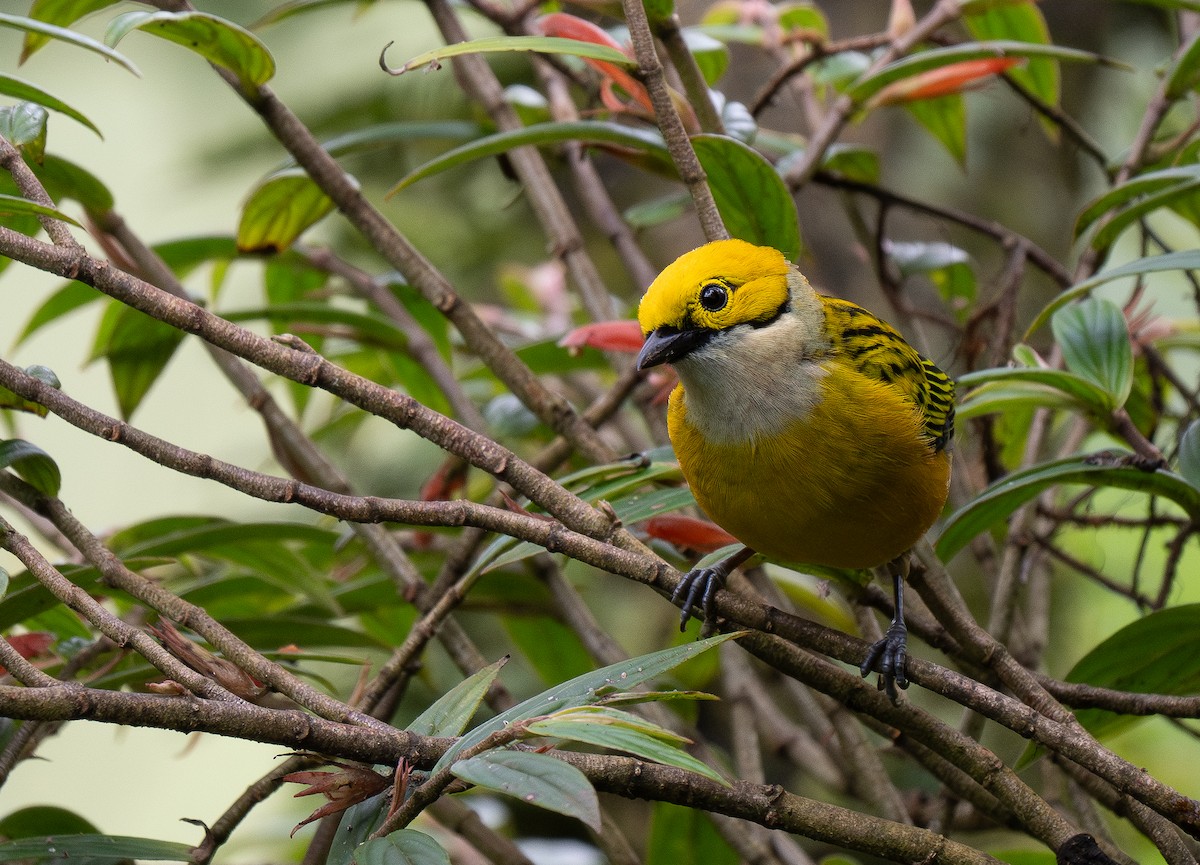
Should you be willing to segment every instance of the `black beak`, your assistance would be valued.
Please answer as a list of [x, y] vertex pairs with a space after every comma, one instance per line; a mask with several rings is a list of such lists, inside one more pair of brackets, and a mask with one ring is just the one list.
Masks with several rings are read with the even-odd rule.
[[699, 328], [693, 328], [680, 331], [666, 331], [660, 328], [647, 336], [637, 359], [637, 369], [642, 370], [665, 363], [671, 363], [685, 356], [709, 341], [716, 331]]

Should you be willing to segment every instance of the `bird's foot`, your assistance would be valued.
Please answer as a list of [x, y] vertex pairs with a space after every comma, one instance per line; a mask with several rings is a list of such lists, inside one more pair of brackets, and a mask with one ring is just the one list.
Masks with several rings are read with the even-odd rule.
[[702, 612], [704, 625], [708, 627], [715, 621], [716, 615], [713, 606], [713, 600], [718, 590], [723, 587], [728, 571], [720, 566], [725, 563], [721, 562], [713, 566], [692, 570], [683, 576], [672, 595], [672, 602], [678, 604], [683, 600], [680, 619], [680, 631], [685, 630], [693, 609], [698, 603]]
[[708, 567], [694, 569], [683, 576], [672, 594], [672, 603], [681, 604], [680, 630], [684, 631], [694, 609], [698, 604], [701, 610], [706, 631], [714, 624], [717, 617], [714, 602], [717, 591], [723, 587], [728, 576], [734, 569], [754, 555], [754, 551], [745, 547]]
[[907, 645], [907, 629], [902, 620], [893, 620], [883, 638], [872, 645], [860, 667], [862, 675], [865, 679], [872, 671], [879, 672], [878, 689], [885, 690], [892, 703], [898, 702], [898, 689], [906, 689], [909, 685], [906, 675]]

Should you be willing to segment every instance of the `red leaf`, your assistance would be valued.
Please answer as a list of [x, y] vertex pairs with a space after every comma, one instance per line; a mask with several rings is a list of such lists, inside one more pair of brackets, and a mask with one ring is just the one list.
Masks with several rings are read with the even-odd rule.
[[675, 513], [651, 517], [643, 523], [644, 532], [651, 537], [666, 541], [678, 547], [691, 549], [699, 552], [708, 553], [737, 542], [736, 538], [710, 521]]
[[[629, 55], [628, 51], [601, 28], [576, 16], [561, 12], [549, 14], [538, 19], [537, 26], [547, 36], [566, 38], [610, 47]], [[624, 69], [604, 61], [582, 58], [589, 65], [610, 81], [616, 84], [653, 116], [653, 107], [647, 89]]]
[[959, 92], [983, 84], [985, 80], [1022, 62], [1022, 58], [1010, 57], [994, 57], [964, 61], [929, 70], [892, 83], [881, 89], [870, 101], [871, 106], [888, 105], [933, 98]]
[[[32, 632], [8, 637], [7, 641], [22, 658], [29, 659], [43, 655], [49, 650], [55, 639], [53, 634], [46, 632]], [[0, 664], [0, 675], [6, 674], [7, 670]]]
[[601, 350], [635, 353], [641, 350], [643, 342], [643, 336], [638, 322], [633, 320], [618, 320], [601, 322], [585, 325], [570, 331], [558, 342], [558, 346], [570, 349], [574, 352], [583, 347], [589, 347]]

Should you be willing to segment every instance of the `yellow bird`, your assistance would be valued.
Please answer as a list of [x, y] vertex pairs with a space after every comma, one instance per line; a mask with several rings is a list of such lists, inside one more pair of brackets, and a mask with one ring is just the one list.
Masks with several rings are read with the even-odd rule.
[[908, 344], [897, 331], [858, 305], [819, 294], [780, 251], [737, 240], [722, 240], [686, 253], [665, 269], [648, 289], [637, 312], [645, 341], [637, 360], [640, 369], [670, 362], [681, 380], [669, 398], [668, 429], [679, 463], [701, 509], [747, 547], [714, 566], [690, 572], [676, 589], [675, 600], [684, 599], [682, 626], [698, 601], [710, 620], [712, 598], [730, 572], [756, 551], [774, 559], [844, 568], [892, 567], [897, 611], [885, 638], [874, 645], [862, 667], [864, 677], [878, 665], [882, 686], [895, 698], [895, 686], [905, 687], [906, 638], [901, 593], [904, 570], [899, 560], [931, 526], [946, 503], [950, 474], [949, 443], [953, 434], [953, 382]]

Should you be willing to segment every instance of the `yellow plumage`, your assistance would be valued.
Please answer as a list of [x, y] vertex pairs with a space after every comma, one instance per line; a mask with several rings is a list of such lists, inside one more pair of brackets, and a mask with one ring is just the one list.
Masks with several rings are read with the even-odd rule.
[[779, 251], [735, 240], [713, 242], [681, 257], [662, 272], [641, 301], [638, 319], [647, 338], [638, 365], [674, 364], [681, 380], [668, 405], [668, 427], [678, 460], [701, 508], [717, 523], [755, 551], [786, 560], [839, 567], [869, 567], [885, 564], [910, 549], [936, 519], [946, 501], [951, 467], [946, 447], [953, 433], [953, 384], [938, 368], [911, 348], [895, 330], [856, 304], [819, 295]]

